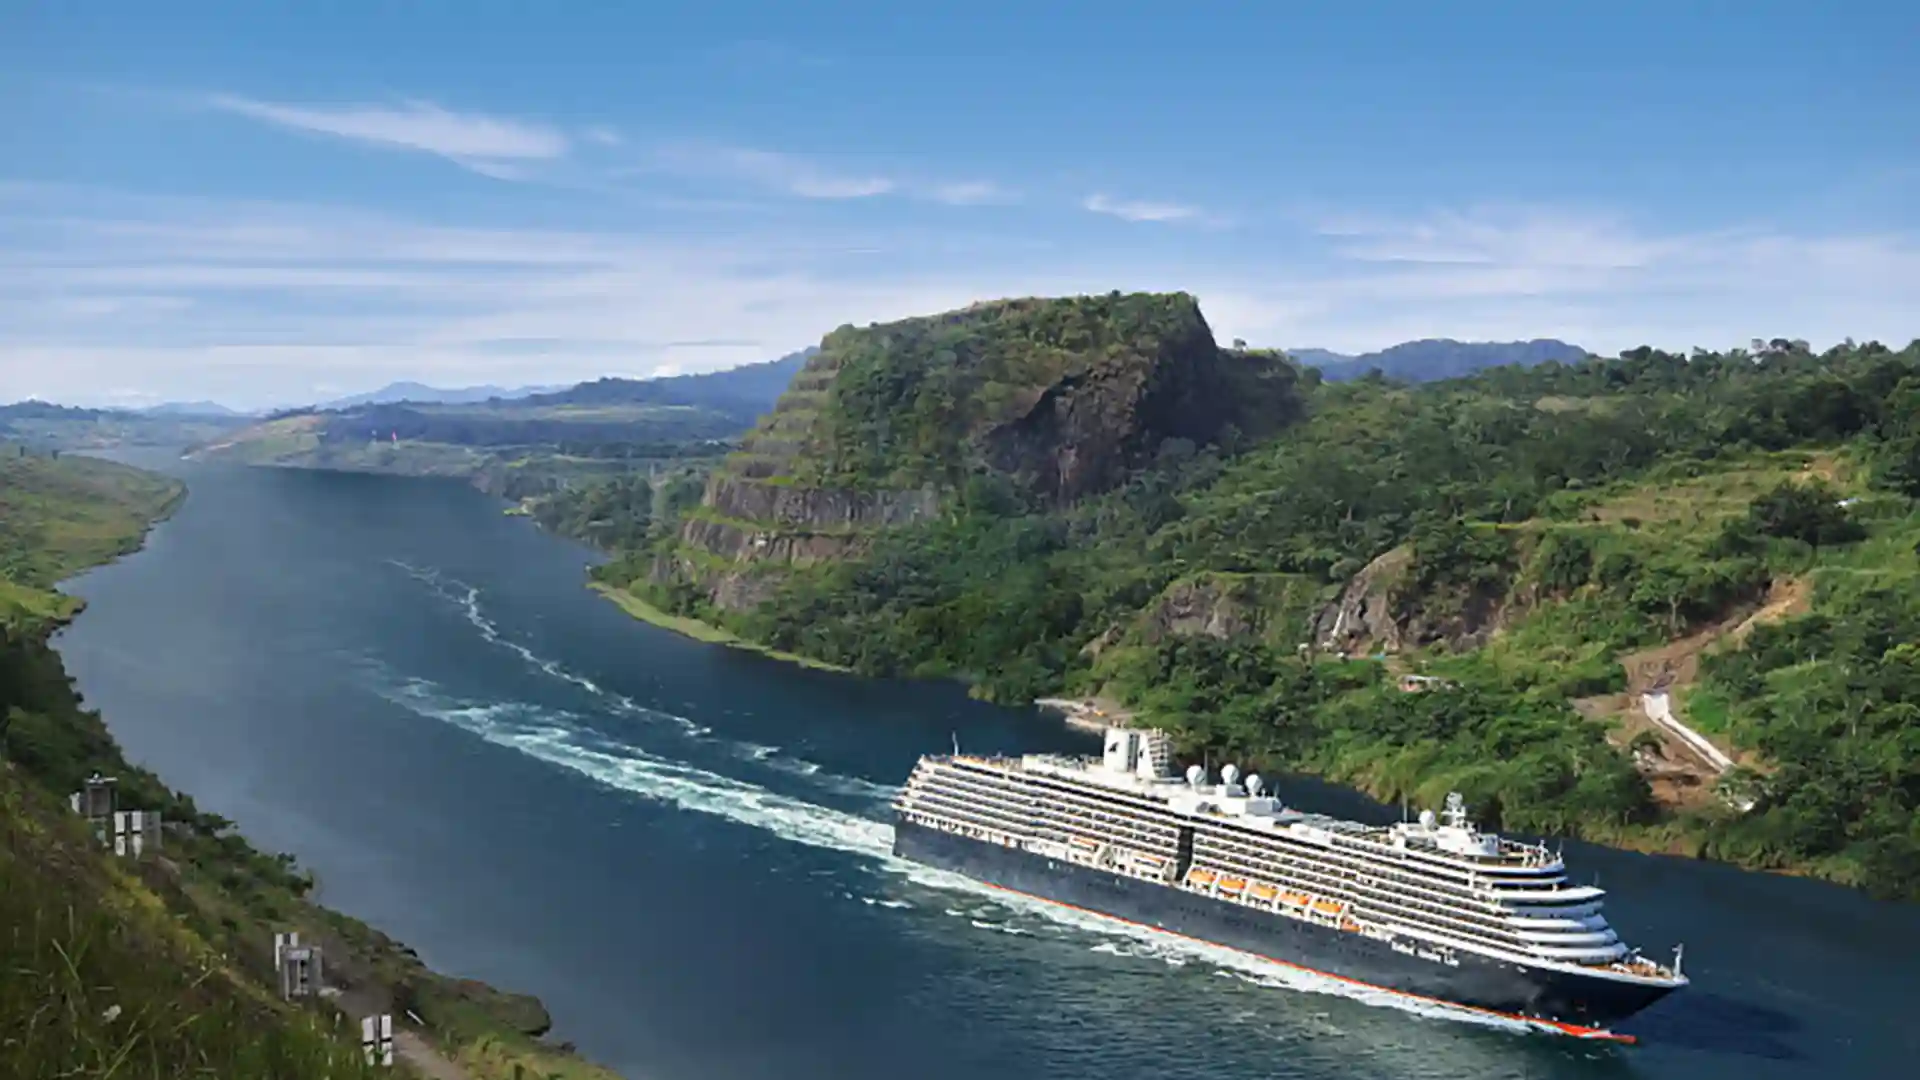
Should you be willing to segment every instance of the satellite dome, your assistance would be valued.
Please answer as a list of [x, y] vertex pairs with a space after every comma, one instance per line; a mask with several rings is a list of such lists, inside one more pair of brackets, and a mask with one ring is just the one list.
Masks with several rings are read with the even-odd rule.
[[1190, 766], [1186, 772], [1186, 777], [1190, 785], [1197, 787], [1205, 781], [1205, 769], [1200, 765], [1196, 764]]
[[1235, 765], [1229, 763], [1224, 765], [1221, 770], [1221, 777], [1223, 784], [1230, 786], [1236, 782], [1239, 776], [1239, 771]]
[[1257, 774], [1249, 774], [1246, 778], [1245, 783], [1250, 795], [1257, 797], [1260, 795], [1263, 787], [1263, 779]]
[[1433, 828], [1436, 822], [1436, 816], [1432, 810], [1422, 810], [1419, 816], [1419, 823], [1426, 828]]

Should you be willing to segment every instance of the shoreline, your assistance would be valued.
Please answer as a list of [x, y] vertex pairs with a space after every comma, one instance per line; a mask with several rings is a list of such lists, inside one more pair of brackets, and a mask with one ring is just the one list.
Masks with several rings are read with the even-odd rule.
[[[382, 1011], [411, 1017], [415, 1025], [395, 1025], [397, 1056], [426, 1075], [502, 1080], [509, 1074], [550, 1075], [577, 1080], [616, 1080], [615, 1072], [579, 1054], [570, 1044], [547, 1041], [553, 1021], [542, 1000], [430, 967], [412, 949], [369, 922], [318, 901], [311, 892], [279, 883], [259, 885], [251, 898], [232, 893], [216, 878], [198, 882], [191, 861], [194, 841], [183, 835], [152, 859], [168, 875], [206, 889], [185, 912], [156, 896], [173, 920], [239, 912], [247, 933], [232, 958], [231, 974], [256, 987], [261, 976], [248, 953], [268, 930], [294, 930], [327, 950], [326, 981], [317, 998], [316, 1016], [333, 1012], [351, 1018]], [[190, 484], [168, 475], [172, 490], [134, 534], [100, 561], [75, 569], [48, 591], [71, 602], [71, 609], [41, 621], [32, 638], [65, 668], [54, 639], [86, 610], [85, 601], [63, 590], [69, 583], [145, 550], [157, 528], [171, 519], [191, 496]], [[93, 713], [91, 722], [100, 733], [104, 771], [137, 781], [143, 774], [191, 809], [193, 796], [131, 762], [101, 715]], [[244, 873], [252, 861], [286, 859], [286, 873], [314, 880], [293, 855], [278, 856], [255, 847], [235, 826], [219, 840], [238, 840], [242, 851], [214, 860], [218, 865]], [[278, 918], [262, 923], [249, 904], [264, 896], [279, 907]], [[43, 788], [46, 780], [7, 761], [6, 766], [29, 785]], [[191, 816], [171, 817], [169, 829], [194, 828]]]
[[1104, 699], [1093, 697], [1079, 699], [1052, 697], [1035, 699], [1031, 704], [1038, 709], [1061, 716], [1067, 726], [1094, 733], [1104, 733], [1109, 727], [1133, 725], [1139, 719], [1133, 712]]
[[593, 581], [588, 583], [588, 588], [604, 597], [635, 619], [704, 643], [721, 645], [810, 669], [852, 674], [852, 669], [816, 659], [767, 647], [740, 637], [721, 627], [690, 617], [674, 615], [658, 608], [628, 590]]

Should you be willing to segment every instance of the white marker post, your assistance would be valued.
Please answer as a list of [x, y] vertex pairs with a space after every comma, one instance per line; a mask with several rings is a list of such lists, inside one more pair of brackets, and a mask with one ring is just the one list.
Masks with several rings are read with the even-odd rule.
[[368, 1065], [376, 1064], [389, 1067], [393, 1064], [393, 1047], [392, 1018], [389, 1013], [361, 1018], [361, 1043]]

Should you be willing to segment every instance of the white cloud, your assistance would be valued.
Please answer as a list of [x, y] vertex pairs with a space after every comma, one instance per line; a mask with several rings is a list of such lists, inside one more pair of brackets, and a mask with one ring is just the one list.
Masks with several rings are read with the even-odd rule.
[[1658, 232], [1635, 226], [1623, 215], [1532, 208], [1450, 211], [1408, 219], [1326, 219], [1313, 229], [1328, 240], [1330, 261], [1303, 273], [1297, 267], [1254, 289], [1245, 280], [1223, 283], [1209, 311], [1222, 311], [1234, 335], [1275, 344], [1365, 351], [1417, 337], [1448, 336], [1471, 340], [1561, 337], [1605, 354], [1644, 343], [1670, 348], [1731, 347], [1756, 336], [1789, 336], [1830, 343], [1848, 336], [1902, 346], [1920, 330], [1920, 239], [1901, 233], [1846, 236], [1807, 235], [1769, 227]]
[[1015, 193], [992, 182], [980, 181], [965, 181], [936, 184], [925, 190], [926, 196], [934, 201], [956, 206], [984, 205], [1011, 202], [1017, 198]]
[[603, 146], [618, 146], [623, 145], [625, 141], [619, 132], [610, 127], [598, 125], [586, 129], [582, 134], [586, 139]]
[[207, 100], [212, 107], [281, 127], [351, 140], [383, 147], [435, 154], [490, 177], [519, 180], [525, 176], [524, 163], [555, 160], [568, 154], [571, 143], [560, 131], [546, 126], [473, 113], [457, 113], [426, 101], [408, 101], [400, 104], [298, 105], [270, 102], [230, 95], [217, 95]]
[[1331, 219], [1269, 237], [1249, 256], [1242, 234], [1183, 233], [1178, 255], [1137, 247], [1132, 229], [1089, 245], [1047, 245], [1045, 236], [1000, 236], [957, 221], [878, 231], [838, 222], [818, 230], [764, 216], [578, 229], [436, 224], [330, 207], [103, 196], [0, 188], [0, 402], [34, 393], [79, 404], [104, 400], [105, 389], [169, 399], [211, 398], [238, 406], [287, 404], [314, 397], [317, 382], [358, 390], [406, 377], [433, 382], [558, 383], [607, 375], [704, 371], [772, 357], [818, 340], [831, 327], [952, 309], [986, 297], [1179, 288], [1195, 293], [1219, 338], [1358, 351], [1425, 336], [1507, 340], [1555, 335], [1605, 353], [1638, 344], [1723, 346], [1781, 334], [1827, 344], [1844, 336], [1903, 344], [1920, 330], [1920, 245], [1912, 235], [1821, 235], [1770, 228], [1658, 231], [1607, 214], [1489, 209], [1402, 219]]
[[736, 179], [805, 199], [858, 199], [891, 193], [899, 186], [895, 180], [873, 172], [836, 170], [805, 158], [776, 152], [709, 142], [684, 142], [662, 146], [655, 155], [659, 168], [698, 176]]
[[1198, 208], [1182, 204], [1118, 199], [1102, 193], [1096, 193], [1087, 197], [1082, 204], [1085, 210], [1118, 218], [1131, 222], [1152, 222], [1161, 223], [1193, 220], [1201, 216]]

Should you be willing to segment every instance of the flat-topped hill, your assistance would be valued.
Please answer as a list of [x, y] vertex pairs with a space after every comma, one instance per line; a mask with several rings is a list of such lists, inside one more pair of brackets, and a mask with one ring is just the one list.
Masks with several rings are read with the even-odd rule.
[[1294, 369], [1272, 356], [1219, 350], [1194, 298], [1187, 294], [1115, 294], [986, 302], [948, 313], [859, 328], [846, 325], [830, 333], [730, 465], [738, 477], [818, 487], [864, 490], [960, 489], [970, 475], [990, 470], [1012, 479], [1021, 490], [1049, 502], [1069, 501], [1111, 486], [1171, 437], [1212, 443], [1231, 426], [1244, 430], [1278, 427], [1294, 410]]
[[1114, 487], [1176, 440], [1198, 445], [1231, 442], [1280, 427], [1299, 413], [1298, 369], [1274, 353], [1221, 350], [1189, 294], [1115, 294], [1000, 300], [941, 314], [858, 328], [846, 325], [827, 335], [775, 406], [710, 480], [701, 506], [688, 517], [676, 544], [652, 570], [655, 585], [690, 584], [722, 608], [749, 608], [766, 594], [780, 566], [837, 559], [859, 552], [873, 531], [913, 523], [957, 504], [1062, 507]]

